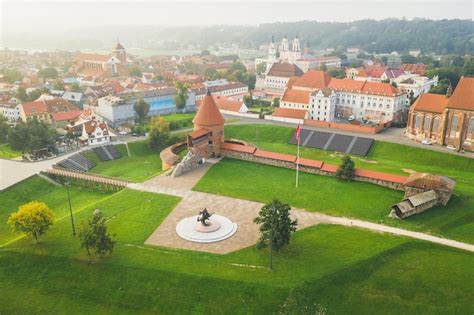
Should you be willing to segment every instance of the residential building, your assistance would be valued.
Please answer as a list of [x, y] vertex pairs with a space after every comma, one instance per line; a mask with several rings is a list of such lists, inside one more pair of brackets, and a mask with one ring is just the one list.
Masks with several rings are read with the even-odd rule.
[[418, 97], [421, 93], [426, 93], [434, 86], [438, 85], [438, 77], [429, 78], [425, 76], [421, 76], [417, 74], [404, 74], [392, 80], [392, 82], [396, 83], [398, 89], [407, 93], [407, 97], [410, 98], [412, 91], [413, 93], [413, 97]]
[[274, 93], [278, 95], [282, 95], [288, 83], [290, 78], [295, 77], [301, 77], [304, 73], [298, 66], [294, 64], [284, 63], [274, 63], [269, 70], [265, 78], [265, 87], [268, 93]]
[[246, 84], [239, 82], [229, 82], [226, 80], [218, 80], [214, 81], [207, 81], [208, 84], [211, 83], [206, 90], [205, 88], [199, 89], [196, 93], [196, 99], [199, 100], [204, 98], [206, 94], [207, 89], [215, 96], [228, 96], [245, 95], [249, 93], [248, 87]]
[[323, 56], [317, 57], [309, 56], [307, 57], [303, 56], [303, 57], [295, 62], [302, 71], [305, 72], [312, 69], [318, 69], [323, 65], [324, 65], [328, 68], [340, 68], [341, 66], [341, 60], [339, 57], [335, 56]]
[[410, 107], [406, 132], [407, 137], [419, 141], [426, 139], [430, 139], [435, 143], [441, 145], [451, 145], [457, 150], [474, 150], [474, 78], [462, 77], [452, 95], [442, 95], [427, 93], [421, 94], [414, 104]]
[[22, 121], [26, 122], [27, 120], [34, 119], [50, 124], [53, 122], [52, 117], [53, 113], [62, 113], [74, 111], [78, 111], [77, 107], [66, 100], [58, 97], [50, 99], [51, 98], [24, 103], [20, 105], [20, 117]]
[[107, 123], [103, 122], [100, 122], [96, 120], [91, 120], [82, 123], [82, 133], [79, 139], [84, 145], [95, 145], [109, 143], [112, 139], [112, 134], [109, 130]]

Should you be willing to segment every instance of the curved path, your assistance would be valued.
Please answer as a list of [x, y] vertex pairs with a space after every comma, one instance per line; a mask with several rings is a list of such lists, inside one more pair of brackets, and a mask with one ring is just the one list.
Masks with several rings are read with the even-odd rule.
[[[200, 192], [191, 190], [194, 186], [205, 173], [217, 160], [206, 163], [200, 168], [176, 178], [163, 174], [143, 183], [127, 185], [132, 189], [177, 196], [183, 199], [170, 214], [145, 242], [147, 244], [225, 254], [252, 245], [256, 243], [259, 235], [258, 226], [253, 223], [253, 218], [257, 216], [258, 212], [263, 205], [262, 203]], [[231, 238], [223, 242], [207, 244], [200, 244], [188, 242], [179, 238], [174, 231], [177, 222], [184, 217], [195, 214], [204, 207], [207, 207], [210, 211], [227, 216], [239, 225], [237, 233]], [[298, 220], [298, 228], [302, 229], [319, 223], [340, 225], [403, 236], [474, 252], [474, 245], [427, 234], [360, 220], [341, 217], [332, 216], [316, 212], [309, 212], [302, 209], [292, 208], [292, 216]]]

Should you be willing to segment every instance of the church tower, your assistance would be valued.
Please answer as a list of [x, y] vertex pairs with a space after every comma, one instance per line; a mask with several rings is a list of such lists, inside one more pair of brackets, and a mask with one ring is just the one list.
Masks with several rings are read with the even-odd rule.
[[282, 41], [280, 45], [280, 60], [283, 62], [288, 62], [289, 52], [289, 42], [287, 38], [287, 36], [285, 36]]
[[126, 64], [127, 59], [126, 54], [126, 50], [120, 43], [118, 39], [117, 42], [115, 49], [113, 50], [113, 54], [122, 64]]
[[300, 52], [301, 50], [300, 42], [298, 36], [296, 36], [293, 42], [292, 47], [292, 51], [295, 52]]
[[272, 34], [272, 39], [270, 45], [269, 44], [268, 61], [270, 63], [275, 63], [277, 60], [277, 49], [276, 44], [274, 40], [274, 36]]

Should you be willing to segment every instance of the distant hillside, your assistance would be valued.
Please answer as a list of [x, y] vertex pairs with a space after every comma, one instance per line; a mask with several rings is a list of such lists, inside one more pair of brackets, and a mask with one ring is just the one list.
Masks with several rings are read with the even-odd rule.
[[118, 36], [127, 47], [138, 47], [148, 49], [183, 49], [192, 44], [198, 49], [203, 49], [215, 44], [236, 44], [244, 48], [257, 48], [260, 44], [268, 43], [273, 34], [279, 41], [285, 34], [291, 39], [297, 34], [304, 44], [308, 40], [311, 48], [346, 47], [359, 47], [370, 52], [387, 52], [397, 51], [404, 52], [411, 48], [419, 48], [425, 53], [447, 53], [470, 54], [474, 53], [474, 22], [469, 20], [441, 20], [437, 21], [421, 19], [408, 20], [394, 19], [387, 19], [382, 21], [366, 20], [345, 23], [339, 22], [321, 22], [309, 21], [263, 24], [258, 26], [229, 26], [187, 27], [139, 26], [117, 26], [99, 27], [77, 30], [68, 30], [63, 35], [59, 29], [56, 34], [31, 35], [27, 34], [5, 34], [3, 41], [4, 46], [23, 48], [52, 49], [109, 49]]

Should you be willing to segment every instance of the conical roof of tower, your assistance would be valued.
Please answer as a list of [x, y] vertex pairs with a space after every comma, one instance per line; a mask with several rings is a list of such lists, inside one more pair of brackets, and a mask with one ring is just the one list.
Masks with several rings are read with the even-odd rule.
[[121, 45], [119, 41], [118, 40], [116, 45], [115, 50], [124, 50], [125, 48]]
[[201, 104], [196, 115], [193, 120], [193, 124], [201, 126], [213, 126], [222, 125], [226, 122], [224, 118], [220, 112], [209, 90], [208, 91]]

